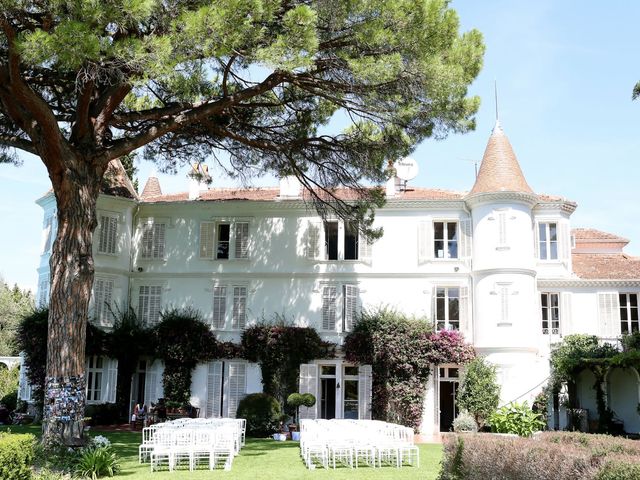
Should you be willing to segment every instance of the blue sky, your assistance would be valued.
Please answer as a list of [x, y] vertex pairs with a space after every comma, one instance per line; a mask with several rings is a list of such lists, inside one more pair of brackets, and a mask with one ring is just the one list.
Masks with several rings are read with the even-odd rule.
[[[616, 233], [632, 240], [626, 252], [640, 256], [640, 222], [637, 218], [640, 183], [640, 101], [631, 102], [631, 91], [640, 74], [637, 21], [640, 16], [640, 2], [528, 1], [458, 0], [451, 3], [460, 16], [463, 29], [477, 28], [483, 33], [487, 49], [483, 70], [469, 91], [482, 98], [476, 131], [465, 135], [453, 135], [444, 140], [423, 142], [412, 155], [420, 164], [420, 173], [412, 185], [464, 191], [470, 189], [474, 179], [473, 160], [480, 160], [495, 119], [493, 93], [494, 78], [498, 82], [500, 121], [513, 146], [529, 183], [536, 192], [563, 196], [579, 203], [572, 220], [573, 226], [592, 227]], [[42, 213], [34, 201], [50, 187], [45, 169], [37, 158], [25, 156], [21, 168], [0, 164], [0, 216], [4, 228], [0, 240], [0, 275], [8, 282], [35, 289], [41, 242]], [[159, 176], [165, 192], [186, 190], [185, 171], [175, 176]], [[139, 164], [141, 185], [154, 167], [151, 163]], [[233, 185], [227, 180], [215, 180], [216, 185]]]

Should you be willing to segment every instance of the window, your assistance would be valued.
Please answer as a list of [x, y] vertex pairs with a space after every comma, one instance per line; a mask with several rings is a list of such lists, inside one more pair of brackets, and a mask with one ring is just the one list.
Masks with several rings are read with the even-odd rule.
[[55, 212], [45, 217], [43, 229], [44, 237], [43, 249], [43, 253], [48, 253], [51, 249], [56, 229]]
[[[212, 328], [222, 330], [230, 327], [232, 329], [245, 329], [247, 322], [247, 309], [248, 285], [214, 285], [213, 294]], [[231, 324], [227, 323], [227, 301], [231, 301]], [[232, 299], [227, 299], [229, 294]]]
[[325, 222], [325, 244], [326, 260], [338, 260], [338, 247], [339, 243], [338, 239], [339, 235], [338, 221], [333, 221], [329, 222]]
[[220, 329], [224, 329], [225, 325], [226, 313], [226, 286], [214, 286], [213, 291], [213, 320], [212, 324], [213, 328]]
[[95, 278], [94, 283], [94, 316], [96, 321], [100, 324], [106, 324], [110, 323], [111, 315], [111, 306], [114, 284], [113, 280], [102, 278]]
[[542, 327], [542, 333], [546, 335], [547, 334], [558, 335], [560, 331], [559, 304], [559, 293], [541, 293], [541, 305]]
[[46, 307], [49, 303], [49, 287], [50, 285], [49, 274], [44, 274], [39, 277], [38, 292], [38, 307]]
[[247, 259], [249, 256], [249, 222], [208, 222], [200, 222], [200, 258], [214, 259], [219, 260], [227, 260], [231, 258], [240, 259]]
[[333, 285], [327, 285], [323, 287], [322, 296], [322, 330], [332, 331], [335, 330], [336, 326], [337, 292], [337, 286]]
[[361, 245], [361, 241], [359, 233], [358, 222], [347, 221], [343, 222], [335, 221], [328, 221], [324, 223], [324, 238], [325, 260], [357, 260], [361, 259], [362, 255], [360, 251]]
[[229, 259], [230, 232], [231, 227], [229, 223], [219, 223], [217, 226], [216, 259]]
[[458, 330], [460, 327], [460, 289], [457, 287], [437, 287], [435, 301], [435, 317], [437, 330]]
[[634, 293], [620, 293], [619, 296], [620, 310], [621, 332], [623, 334], [635, 332], [639, 332], [638, 302], [638, 295]]
[[358, 304], [359, 290], [356, 285], [348, 284], [342, 285], [324, 285], [322, 288], [322, 329], [328, 331], [336, 331], [338, 324], [338, 319], [339, 311], [341, 314], [341, 321], [340, 326], [342, 332], [351, 331], [356, 321], [358, 313]]
[[437, 259], [453, 259], [458, 258], [458, 233], [457, 222], [434, 222], [434, 257]]
[[244, 329], [246, 324], [246, 308], [247, 290], [246, 286], [233, 286], [233, 304], [232, 327], [234, 329]]
[[116, 254], [117, 244], [117, 233], [118, 219], [116, 216], [104, 215], [100, 215], [100, 228], [98, 240], [98, 253], [105, 254], [109, 254], [113, 255]]
[[149, 326], [155, 325], [159, 322], [160, 318], [162, 291], [162, 287], [157, 285], [139, 286], [138, 318], [144, 325]]
[[102, 398], [102, 386], [103, 364], [103, 358], [100, 356], [90, 356], [87, 360], [87, 374], [86, 393], [87, 403], [100, 402]]
[[164, 259], [165, 245], [165, 236], [166, 224], [162, 223], [147, 223], [143, 226], [142, 249], [142, 258], [147, 259]]
[[556, 223], [543, 222], [538, 224], [538, 229], [539, 243], [538, 248], [540, 260], [554, 260], [558, 259], [558, 248], [557, 225]]

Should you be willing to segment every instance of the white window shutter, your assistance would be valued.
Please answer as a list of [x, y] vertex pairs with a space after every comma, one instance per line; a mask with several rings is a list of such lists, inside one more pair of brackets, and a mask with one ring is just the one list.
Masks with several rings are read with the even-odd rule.
[[149, 406], [152, 402], [157, 403], [158, 399], [164, 397], [162, 381], [162, 361], [156, 358], [147, 368], [145, 379], [144, 403]]
[[606, 338], [613, 338], [619, 336], [621, 331], [620, 326], [620, 316], [619, 297], [617, 292], [611, 293], [598, 293], [598, 318], [600, 335]]
[[153, 223], [146, 223], [142, 225], [142, 240], [141, 257], [151, 259], [153, 254], [154, 227]]
[[460, 223], [460, 236], [461, 242], [460, 255], [462, 259], [468, 262], [471, 260], [472, 254], [472, 226], [471, 219], [463, 219]]
[[213, 287], [213, 311], [212, 324], [213, 328], [218, 329], [224, 329], [226, 321], [226, 305], [227, 287], [223, 285], [217, 285]]
[[371, 420], [372, 418], [371, 406], [372, 400], [372, 369], [371, 365], [363, 365], [358, 367], [358, 400], [359, 420]]
[[469, 291], [469, 287], [463, 285], [460, 289], [459, 307], [460, 323], [460, 330], [464, 333], [468, 333], [470, 330], [470, 306]]
[[562, 292], [560, 295], [560, 331], [562, 336], [568, 335], [572, 333], [572, 296], [571, 292]]
[[351, 332], [357, 319], [358, 311], [358, 296], [359, 290], [356, 285], [344, 285], [344, 331]]
[[157, 224], [153, 226], [155, 229], [153, 253], [153, 258], [162, 259], [164, 258], [165, 244], [165, 236], [166, 224]]
[[305, 232], [304, 241], [304, 253], [306, 258], [312, 260], [318, 260], [321, 256], [320, 248], [321, 240], [320, 242], [321, 226], [320, 222], [315, 222], [309, 221], [307, 224], [307, 228]]
[[235, 223], [235, 258], [242, 259], [248, 258], [249, 250], [249, 223], [245, 222]]
[[571, 255], [570, 237], [568, 225], [565, 223], [559, 223], [559, 236], [558, 240], [560, 251], [560, 256], [563, 261], [568, 265], [568, 261]]
[[213, 259], [215, 254], [215, 222], [200, 222], [200, 258], [207, 259]]
[[207, 386], [207, 391], [206, 418], [214, 418], [221, 417], [222, 384], [222, 361], [214, 361], [208, 363]]
[[229, 362], [228, 389], [227, 393], [228, 399], [228, 404], [227, 417], [231, 418], [235, 418], [237, 409], [240, 402], [246, 394], [246, 364], [238, 362]]
[[102, 401], [106, 403], [116, 403], [117, 382], [118, 360], [116, 359], [106, 359], [103, 363], [103, 374], [102, 376], [104, 384], [102, 397]]
[[540, 244], [539, 227], [540, 229], [539, 224], [538, 222], [534, 222], [534, 256], [536, 260], [540, 259], [540, 247], [539, 242]]
[[498, 245], [507, 245], [507, 212], [502, 211], [498, 213]]
[[325, 285], [322, 290], [322, 329], [328, 331], [335, 331], [336, 327], [337, 299], [337, 286], [333, 285]]
[[299, 389], [299, 393], [311, 393], [316, 399], [316, 404], [312, 407], [307, 407], [301, 406], [299, 409], [299, 419], [317, 419], [317, 409], [319, 401], [318, 396], [318, 366], [313, 364], [300, 364]]
[[433, 252], [434, 248], [433, 241], [433, 229], [431, 221], [421, 221], [418, 225], [418, 264], [424, 264], [433, 258]]
[[232, 324], [232, 329], [244, 329], [246, 325], [246, 310], [247, 290], [247, 286], [233, 286], [233, 301]]
[[368, 265], [372, 265], [372, 244], [368, 241], [361, 235], [360, 235], [358, 244], [359, 248], [358, 256], [359, 260]]

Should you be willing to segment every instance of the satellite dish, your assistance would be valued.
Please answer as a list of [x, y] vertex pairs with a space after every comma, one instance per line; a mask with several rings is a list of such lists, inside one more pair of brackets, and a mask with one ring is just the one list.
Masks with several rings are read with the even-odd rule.
[[407, 181], [414, 179], [418, 175], [418, 171], [419, 171], [417, 162], [413, 159], [409, 157], [404, 158], [399, 160], [393, 165], [396, 171], [396, 176], [402, 180]]

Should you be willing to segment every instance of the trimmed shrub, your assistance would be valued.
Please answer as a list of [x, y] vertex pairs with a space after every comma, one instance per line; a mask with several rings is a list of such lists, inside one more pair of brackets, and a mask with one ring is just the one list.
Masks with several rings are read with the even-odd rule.
[[461, 411], [453, 422], [453, 428], [454, 432], [458, 433], [463, 432], [478, 432], [478, 427], [473, 416], [466, 411]]
[[31, 466], [34, 458], [34, 449], [35, 437], [30, 434], [16, 434], [0, 433], [0, 478], [3, 480], [28, 480], [32, 478]]
[[247, 425], [247, 435], [261, 437], [267, 436], [279, 430], [279, 422], [282, 415], [282, 410], [278, 401], [273, 397], [264, 393], [254, 393], [246, 396], [239, 404], [236, 414], [236, 418], [241, 418], [246, 419]]
[[527, 402], [519, 403], [514, 402], [499, 409], [489, 417], [489, 421], [492, 431], [496, 433], [508, 433], [526, 437], [530, 436], [535, 432], [542, 430], [546, 425], [541, 415], [532, 411], [528, 406]]
[[639, 479], [637, 475], [640, 464], [640, 445], [634, 441], [602, 435], [592, 435], [563, 432], [543, 432], [531, 438], [508, 437], [491, 434], [459, 435], [446, 435], [444, 439], [444, 453], [439, 480], [483, 480], [487, 479], [504, 480], [615, 480]]

